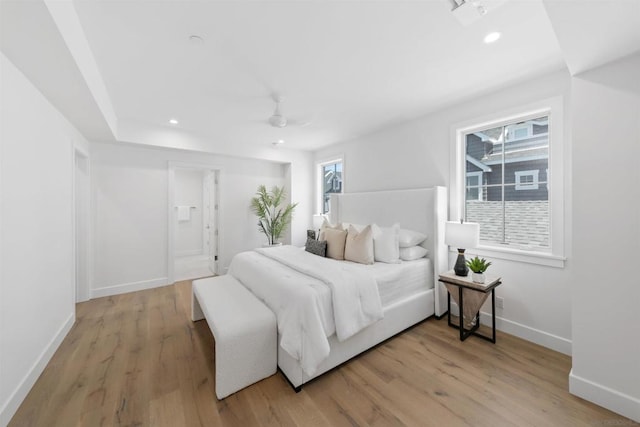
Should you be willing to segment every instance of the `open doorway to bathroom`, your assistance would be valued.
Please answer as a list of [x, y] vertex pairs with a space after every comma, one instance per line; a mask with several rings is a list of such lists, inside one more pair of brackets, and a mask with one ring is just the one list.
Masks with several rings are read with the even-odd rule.
[[218, 249], [218, 170], [194, 165], [185, 165], [171, 164], [169, 172], [170, 177], [169, 190], [169, 276], [172, 282], [211, 276], [217, 273]]

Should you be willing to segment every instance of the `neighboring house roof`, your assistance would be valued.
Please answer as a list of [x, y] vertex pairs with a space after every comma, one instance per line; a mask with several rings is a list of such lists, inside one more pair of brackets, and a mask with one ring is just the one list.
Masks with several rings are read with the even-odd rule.
[[[548, 145], [545, 146], [525, 148], [520, 150], [507, 150], [505, 154], [504, 162], [507, 163], [521, 162], [534, 160], [547, 159], [548, 157]], [[482, 162], [486, 165], [502, 164], [502, 152], [500, 152], [491, 154], [483, 158]]]
[[328, 185], [332, 184], [334, 177], [340, 182], [342, 182], [342, 172], [338, 171], [336, 172], [331, 170], [325, 173], [325, 183]]
[[492, 171], [491, 167], [486, 164], [481, 162], [473, 157], [467, 154], [466, 156], [466, 160], [480, 169], [484, 172], [490, 172]]
[[505, 151], [504, 163], [510, 163], [544, 159], [548, 158], [549, 148], [548, 133], [534, 135], [530, 137], [504, 143], [494, 143], [490, 153], [485, 154], [481, 159], [476, 159], [468, 155], [466, 160], [488, 173], [483, 167], [502, 163], [503, 148]]

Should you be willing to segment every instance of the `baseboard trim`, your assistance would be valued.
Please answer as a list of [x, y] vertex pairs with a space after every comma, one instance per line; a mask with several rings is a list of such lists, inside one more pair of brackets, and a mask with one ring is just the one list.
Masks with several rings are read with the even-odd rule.
[[640, 399], [638, 399], [581, 377], [574, 374], [572, 369], [569, 375], [569, 389], [570, 393], [584, 399], [638, 422], [640, 422]]
[[47, 365], [58, 348], [73, 326], [75, 321], [75, 307], [74, 311], [70, 314], [65, 322], [61, 326], [49, 343], [44, 349], [29, 371], [11, 395], [0, 411], [0, 425], [5, 426], [8, 424]]
[[[497, 316], [496, 317], [496, 329], [553, 350], [571, 356], [572, 344], [571, 340], [540, 330]], [[492, 320], [491, 313], [480, 311], [480, 320], [482, 325], [491, 326]], [[452, 314], [458, 316], [458, 307], [452, 300], [451, 307]]]
[[[496, 317], [496, 328], [499, 330], [561, 353], [571, 356], [572, 352], [572, 344], [571, 340], [537, 329], [497, 316]], [[491, 313], [481, 312], [481, 323], [484, 325], [491, 325]]]
[[164, 286], [168, 284], [168, 278], [164, 277], [144, 281], [128, 283], [92, 289], [91, 294], [91, 298], [96, 298], [121, 294], [131, 292], [139, 291]]

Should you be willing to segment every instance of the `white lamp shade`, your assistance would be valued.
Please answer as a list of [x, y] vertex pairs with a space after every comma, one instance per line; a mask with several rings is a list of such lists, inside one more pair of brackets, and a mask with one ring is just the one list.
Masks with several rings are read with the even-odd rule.
[[476, 248], [479, 244], [479, 224], [467, 222], [461, 223], [460, 222], [448, 221], [445, 225], [445, 243], [449, 246], [460, 249]]
[[315, 230], [320, 229], [324, 221], [325, 217], [325, 215], [319, 214], [314, 214], [313, 217], [313, 226]]

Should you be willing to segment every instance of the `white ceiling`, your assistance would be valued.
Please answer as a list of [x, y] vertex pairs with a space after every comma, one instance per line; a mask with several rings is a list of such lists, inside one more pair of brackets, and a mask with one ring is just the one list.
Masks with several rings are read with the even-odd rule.
[[[45, 0], [72, 55], [57, 55], [59, 63], [74, 56], [76, 71], [86, 69], [86, 58], [96, 63], [108, 95], [107, 109], [102, 96], [98, 103], [103, 113], [112, 108], [120, 128], [149, 129], [149, 136], [169, 127], [168, 118], [179, 118], [180, 124], [169, 132], [184, 131], [209, 141], [218, 152], [224, 146], [250, 151], [284, 138], [287, 148], [311, 150], [362, 135], [566, 66], [565, 62], [580, 57], [605, 55], [582, 48], [576, 35], [581, 14], [576, 14], [575, 23], [566, 24], [569, 3], [549, 9], [550, 0], [508, 0], [469, 26], [463, 26], [452, 16], [450, 0], [392, 1], [78, 1], [64, 19], [54, 9], [55, 0]], [[22, 23], [8, 4], [34, 3], [2, 0], [2, 27], [13, 20], [12, 29], [2, 31], [2, 51], [34, 81], [43, 81], [43, 93], [56, 92], [46, 86], [58, 88], [45, 63], [36, 67], [34, 58], [52, 59], [31, 46], [25, 54], [25, 39], [52, 40], [47, 27], [33, 20]], [[269, 94], [276, 92], [285, 97], [283, 113], [290, 118], [313, 121], [309, 126], [275, 129], [265, 124], [274, 107]], [[78, 44], [68, 41], [79, 31], [65, 31], [70, 16], [79, 22], [92, 55], [83, 53], [84, 61], [78, 61]], [[71, 119], [86, 136], [105, 134], [102, 119], [103, 132], [85, 132], [96, 119], [77, 117]], [[496, 30], [503, 34], [496, 44], [486, 45], [481, 41], [486, 33]], [[633, 16], [622, 26], [638, 34]], [[578, 46], [572, 59], [560, 47]], [[190, 42], [188, 36], [196, 34], [205, 40], [202, 44]], [[619, 55], [633, 49], [633, 42], [626, 41]], [[547, 10], [559, 17], [552, 27]], [[88, 102], [79, 100], [75, 112]], [[626, 0], [610, 0], [607, 4], [622, 3]], [[607, 44], [606, 51], [619, 51]], [[560, 45], [555, 33], [561, 33]]]

